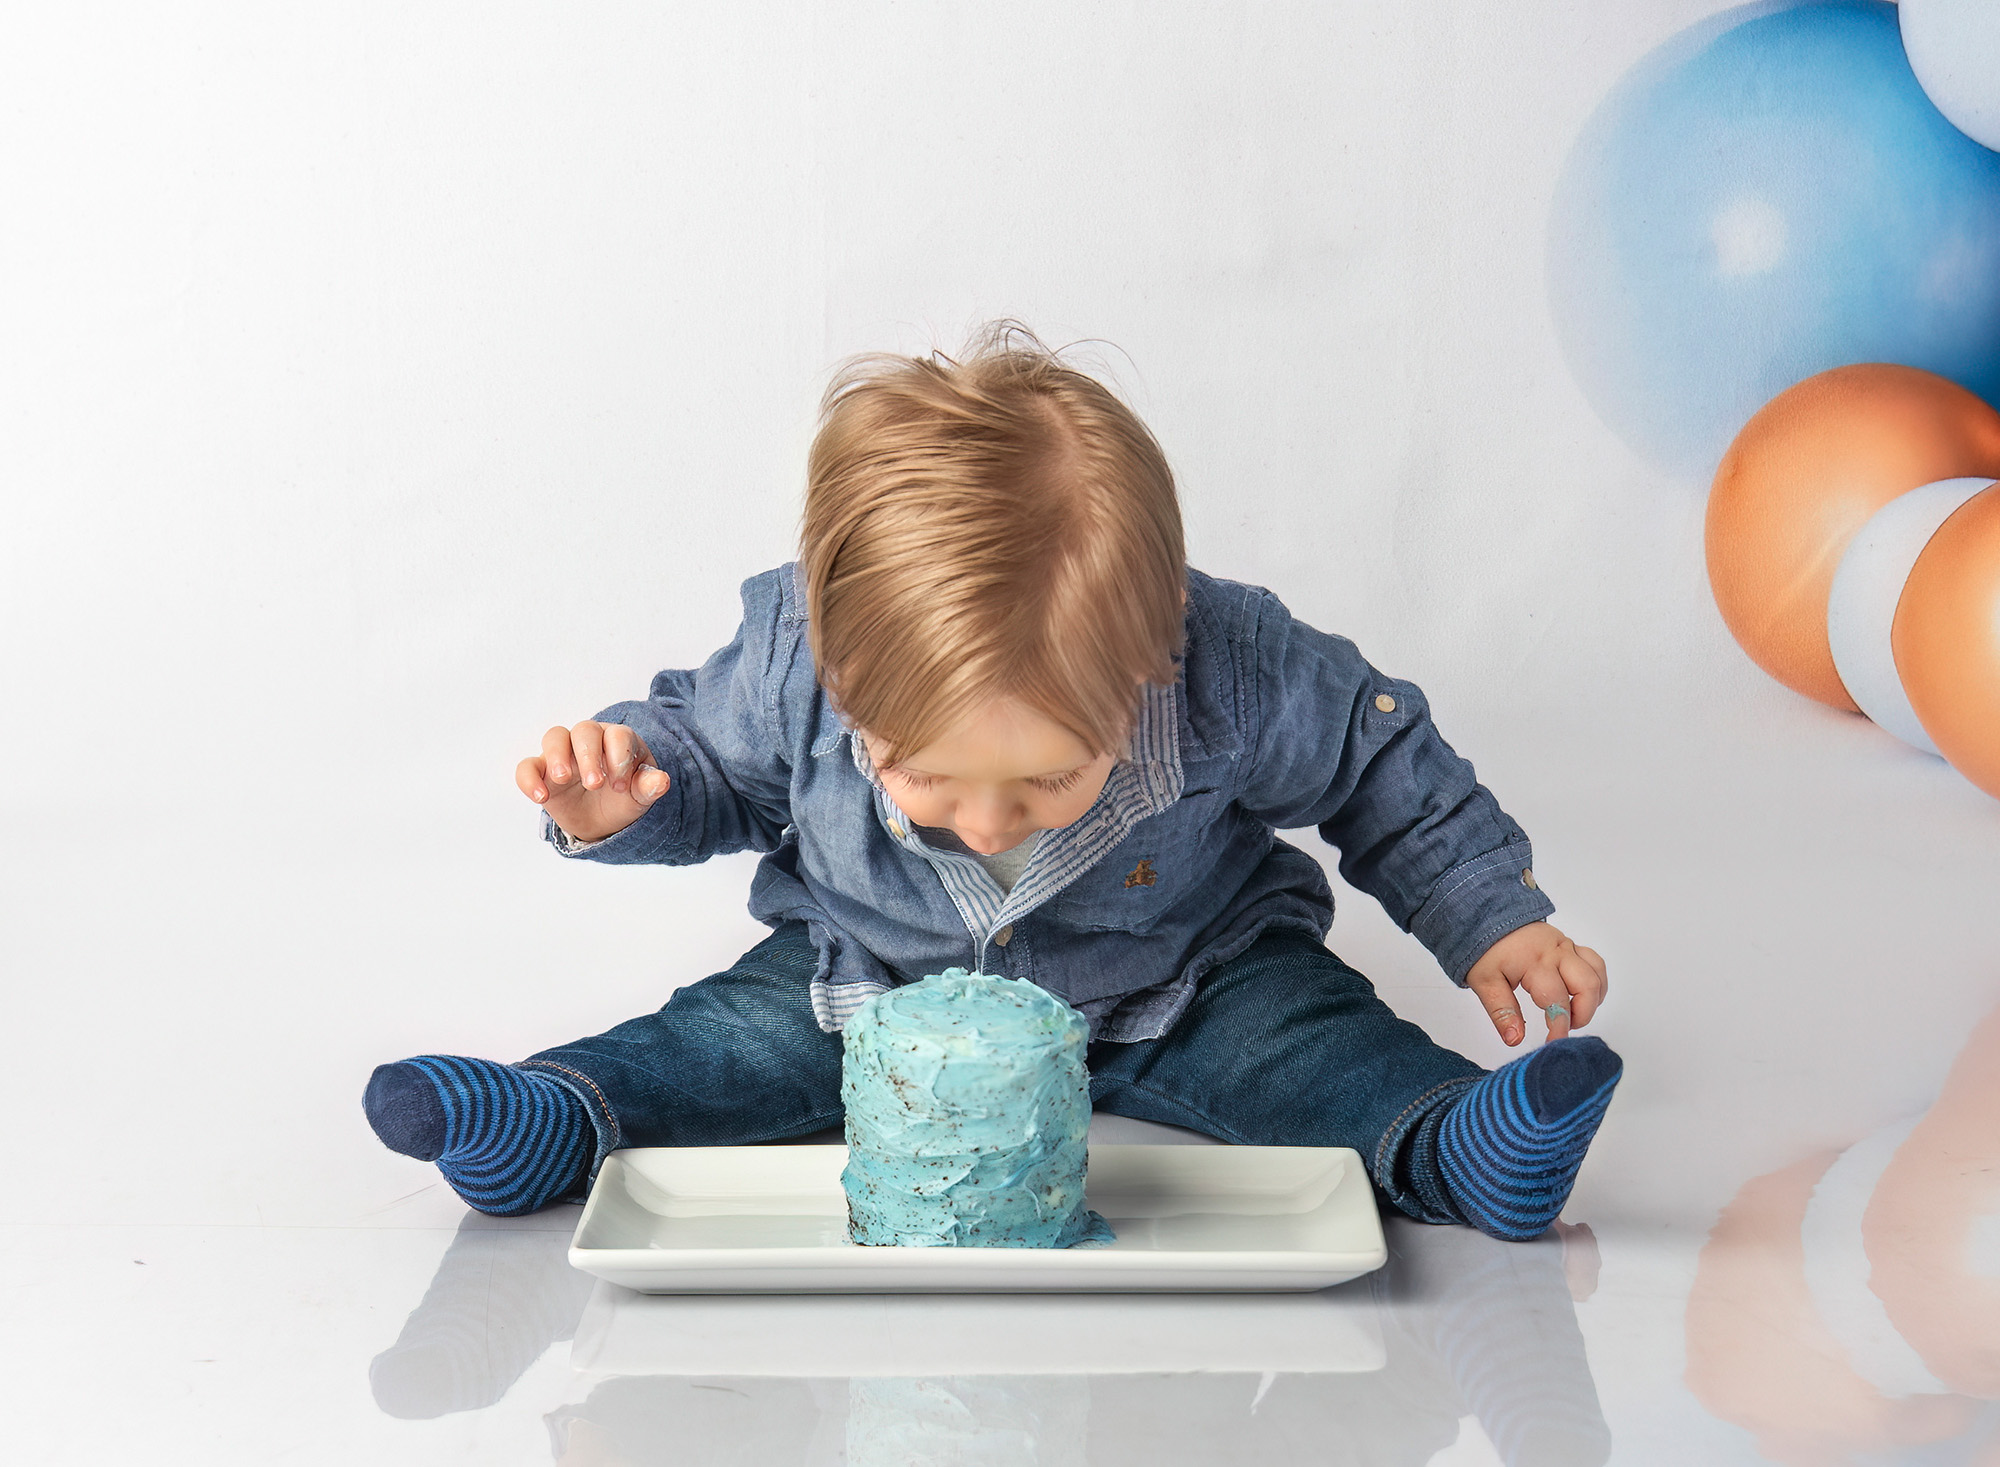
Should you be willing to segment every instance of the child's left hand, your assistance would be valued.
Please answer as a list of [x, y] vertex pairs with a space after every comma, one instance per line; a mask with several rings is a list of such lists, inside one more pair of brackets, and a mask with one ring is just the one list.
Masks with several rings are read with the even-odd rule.
[[1467, 975], [1466, 986], [1479, 997], [1506, 1045], [1518, 1045], [1526, 1036], [1526, 1027], [1514, 993], [1517, 986], [1548, 1019], [1548, 1039], [1555, 1040], [1586, 1024], [1604, 999], [1608, 983], [1605, 961], [1594, 950], [1579, 946], [1550, 924], [1538, 921], [1514, 930], [1495, 942], [1475, 963]]

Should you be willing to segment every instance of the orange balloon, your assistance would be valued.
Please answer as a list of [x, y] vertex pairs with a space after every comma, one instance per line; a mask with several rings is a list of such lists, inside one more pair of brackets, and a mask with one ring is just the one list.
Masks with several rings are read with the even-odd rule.
[[1940, 526], [1916, 561], [1899, 600], [1890, 632], [1896, 669], [1918, 719], [1946, 759], [1975, 785], [2000, 798], [2000, 483], [1969, 499]]
[[2000, 477], [2000, 413], [1961, 386], [1922, 370], [1885, 363], [1835, 367], [1779, 393], [1744, 426], [1719, 466], [1706, 511], [1705, 550], [1711, 587], [1727, 626], [1755, 663], [1787, 686], [1832, 707], [1859, 711], [1838, 677], [1827, 636], [1827, 608], [1833, 576], [1850, 539], [1884, 503], [1920, 485], [1960, 476]]

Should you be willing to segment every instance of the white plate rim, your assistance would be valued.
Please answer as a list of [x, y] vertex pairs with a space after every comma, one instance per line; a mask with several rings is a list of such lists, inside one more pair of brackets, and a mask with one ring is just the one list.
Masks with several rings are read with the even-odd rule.
[[[657, 1277], [663, 1290], [689, 1287], [707, 1275], [739, 1276], [752, 1271], [763, 1280], [757, 1286], [717, 1284], [714, 1292], [764, 1292], [797, 1277], [808, 1291], [863, 1291], [889, 1286], [889, 1276], [915, 1283], [934, 1275], [940, 1292], [966, 1288], [967, 1277], [989, 1278], [1002, 1286], [1025, 1287], [1038, 1279], [1057, 1292], [1130, 1287], [1172, 1292], [1176, 1275], [1188, 1277], [1190, 1288], [1211, 1292], [1218, 1276], [1234, 1277], [1244, 1291], [1258, 1291], [1261, 1280], [1283, 1280], [1282, 1288], [1298, 1290], [1300, 1277], [1326, 1275], [1326, 1286], [1370, 1272], [1386, 1263], [1386, 1245], [1367, 1173], [1353, 1148], [1244, 1147], [1198, 1148], [1152, 1143], [1109, 1143], [1092, 1145], [1092, 1155], [1108, 1150], [1177, 1153], [1176, 1162], [1200, 1166], [1188, 1153], [1315, 1152], [1341, 1164], [1341, 1175], [1325, 1205], [1356, 1188], [1368, 1191], [1367, 1217], [1370, 1246], [1347, 1249], [1164, 1250], [859, 1247], [850, 1244], [746, 1249], [667, 1249], [582, 1246], [601, 1204], [626, 1170], [639, 1171], [620, 1151], [611, 1153], [592, 1188], [572, 1239], [568, 1258], [574, 1267], [627, 1286], [634, 1275]], [[738, 1153], [761, 1148], [643, 1148], [650, 1152]]]

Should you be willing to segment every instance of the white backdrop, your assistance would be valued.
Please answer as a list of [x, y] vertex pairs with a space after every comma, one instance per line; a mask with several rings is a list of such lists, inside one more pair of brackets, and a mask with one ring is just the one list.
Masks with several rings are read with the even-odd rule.
[[[434, 1048], [511, 1058], [642, 1011], [751, 942], [745, 859], [687, 872], [571, 868], [543, 849], [509, 772], [549, 723], [574, 721], [728, 637], [739, 580], [789, 555], [815, 395], [846, 353], [956, 343], [983, 318], [1018, 316], [1054, 342], [1079, 338], [1153, 425], [1179, 471], [1195, 563], [1263, 585], [1432, 695], [1443, 729], [1528, 829], [1561, 926], [1608, 956], [1613, 996], [1599, 1027], [1629, 1067], [1571, 1216], [1702, 1225], [1745, 1178], [1915, 1111], [2000, 985], [1993, 917], [2000, 805], [1866, 724], [1794, 698], [1736, 651], [1707, 594], [1699, 547], [1703, 489], [1637, 461], [1591, 414], [1555, 347], [1543, 278], [1547, 205], [1570, 140], [1617, 76], [1712, 3], [910, 4], [560, 7], [509, 0], [473, 6], [66, 5], [13, 16], [0, 52], [0, 475], [0, 807], [8, 826], [0, 957], [12, 1043], [0, 1122], [19, 1215], [216, 1223], [392, 1220], [416, 1170], [367, 1135], [357, 1097], [374, 1062]], [[1404, 1011], [1490, 1064], [1504, 1052], [1418, 946], [1355, 895], [1332, 939]]]

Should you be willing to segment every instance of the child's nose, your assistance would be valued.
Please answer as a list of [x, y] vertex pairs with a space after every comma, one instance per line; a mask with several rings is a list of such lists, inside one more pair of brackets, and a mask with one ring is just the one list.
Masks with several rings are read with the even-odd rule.
[[997, 803], [981, 804], [961, 803], [957, 815], [957, 834], [969, 845], [986, 855], [1008, 848], [1017, 832], [1019, 811]]

